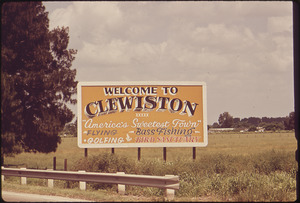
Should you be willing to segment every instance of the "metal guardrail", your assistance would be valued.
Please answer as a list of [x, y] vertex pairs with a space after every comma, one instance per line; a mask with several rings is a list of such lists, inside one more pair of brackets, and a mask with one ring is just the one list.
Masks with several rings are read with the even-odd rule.
[[54, 179], [62, 180], [79, 181], [89, 182], [108, 183], [115, 184], [134, 185], [139, 186], [154, 187], [168, 189], [179, 189], [179, 176], [158, 176], [142, 175], [120, 174], [104, 173], [86, 172], [64, 171], [51, 171], [27, 169], [2, 168], [2, 175], [11, 176], [26, 177], [31, 178]]
[[[101, 173], [91, 172], [77, 171], [79, 172], [71, 171], [65, 171], [45, 170], [25, 169], [7, 168], [1, 167], [1, 176], [15, 176], [23, 178], [25, 177], [30, 178], [52, 179], [59, 180], [64, 180], [86, 182], [92, 182], [114, 184], [123, 185], [130, 185], [150, 187], [155, 187], [159, 188], [166, 189], [166, 195], [171, 192], [171, 200], [173, 195], [174, 191], [179, 189], [179, 177], [171, 175], [161, 176], [139, 175], [128, 174], [120, 173], [115, 174], [111, 173]], [[125, 186], [124, 187], [124, 193], [125, 191]]]

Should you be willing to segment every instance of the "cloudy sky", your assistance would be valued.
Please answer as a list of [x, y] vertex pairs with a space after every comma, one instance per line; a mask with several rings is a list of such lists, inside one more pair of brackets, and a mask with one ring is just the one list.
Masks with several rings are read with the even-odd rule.
[[292, 2], [197, 2], [193, 1], [152, 2], [43, 2], [49, 14], [50, 28], [68, 26], [70, 30], [69, 48], [78, 50], [73, 66], [77, 71], [77, 81], [204, 81], [207, 85], [207, 102], [208, 124], [216, 122], [220, 114], [227, 111], [234, 117], [276, 117], [287, 116], [290, 112], [294, 111], [292, 15]]

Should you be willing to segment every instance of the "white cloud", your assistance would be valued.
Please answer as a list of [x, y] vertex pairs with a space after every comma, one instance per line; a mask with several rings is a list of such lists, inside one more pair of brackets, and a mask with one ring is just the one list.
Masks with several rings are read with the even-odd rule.
[[292, 30], [292, 16], [280, 16], [278, 17], [272, 17], [268, 18], [268, 31], [272, 33], [283, 32], [291, 32]]
[[102, 2], [103, 3], [83, 2], [74, 2], [74, 3], [65, 8], [59, 9], [54, 10], [49, 16], [50, 20], [50, 29], [57, 26], [68, 26], [70, 29], [70, 46], [78, 49], [82, 48], [83, 42], [88, 42], [92, 44], [99, 44], [107, 41], [110, 39], [109, 35], [109, 31], [114, 29], [116, 27], [122, 22], [122, 16], [121, 12], [118, 8], [116, 3]]
[[[58, 26], [70, 26], [70, 48], [79, 49], [73, 65], [77, 70], [77, 79], [81, 81], [136, 80], [198, 80], [206, 81], [208, 85], [208, 101], [209, 123], [216, 121], [219, 114], [226, 110], [237, 116], [280, 116], [287, 115], [293, 109], [292, 76], [292, 14], [290, 2], [176, 2], [73, 2], [63, 8], [54, 9], [49, 15], [51, 28]], [[284, 94], [285, 98], [277, 97]], [[280, 88], [275, 87], [280, 83]], [[276, 101], [273, 106], [271, 101]]]

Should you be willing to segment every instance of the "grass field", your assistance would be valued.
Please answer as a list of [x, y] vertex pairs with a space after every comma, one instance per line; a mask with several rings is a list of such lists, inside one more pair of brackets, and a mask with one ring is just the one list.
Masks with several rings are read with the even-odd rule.
[[[209, 134], [208, 139], [208, 146], [206, 147], [196, 149], [196, 159], [204, 155], [219, 153], [233, 155], [244, 155], [255, 154], [273, 150], [280, 150], [288, 152], [294, 152], [297, 148], [297, 144], [295, 136], [293, 132], [282, 132], [280, 133], [246, 133], [242, 134], [236, 133]], [[68, 165], [70, 166], [79, 159], [84, 157], [84, 149], [79, 148], [77, 145], [77, 138], [73, 137], [66, 138], [62, 138], [62, 142], [55, 153], [44, 154], [40, 153], [23, 153], [13, 157], [5, 157], [4, 165], [17, 166], [25, 166], [28, 168], [53, 168], [53, 157], [56, 157], [58, 170], [62, 170], [64, 166], [64, 159], [67, 159]], [[167, 161], [173, 161], [182, 158], [188, 160], [192, 160], [192, 148], [167, 148]], [[163, 148], [141, 148], [141, 159], [163, 159]], [[129, 159], [137, 160], [137, 148], [117, 148], [113, 151], [117, 154], [126, 155]], [[89, 156], [107, 153], [111, 153], [111, 149], [88, 149], [88, 156]]]
[[[196, 155], [196, 160], [193, 161], [192, 154], [192, 148], [167, 148], [167, 163], [163, 161], [163, 148], [141, 148], [141, 162], [137, 161], [137, 148], [118, 148], [114, 150], [115, 154], [111, 156], [111, 149], [88, 149], [88, 159], [84, 159], [84, 149], [77, 148], [77, 139], [72, 137], [62, 139], [62, 142], [55, 153], [44, 154], [38, 153], [34, 154], [28, 153], [23, 153], [13, 157], [5, 157], [4, 162], [4, 166], [15, 167], [22, 167], [44, 169], [53, 167], [53, 158], [55, 155], [57, 162], [56, 170], [63, 170], [64, 164], [64, 159], [68, 159], [68, 170], [79, 170], [83, 169], [93, 171], [114, 172], [120, 169], [127, 173], [161, 175], [170, 174], [179, 175], [181, 181], [180, 186], [180, 190], [176, 191], [176, 201], [294, 201], [296, 198], [296, 188], [295, 172], [297, 169], [297, 164], [294, 157], [297, 144], [295, 137], [294, 132], [272, 132], [268, 133], [231, 133], [209, 134], [208, 139], [208, 146], [203, 148], [197, 148]], [[153, 199], [153, 196], [162, 197], [163, 193], [161, 189], [145, 188], [131, 186], [126, 190], [129, 195], [138, 196], [142, 193], [145, 198], [141, 201], [158, 201], [162, 199]], [[113, 186], [90, 184], [90, 190], [104, 190], [114, 195], [115, 187]], [[45, 183], [35, 183], [42, 186]], [[62, 188], [66, 183], [61, 183]], [[128, 201], [124, 199], [120, 201]]]

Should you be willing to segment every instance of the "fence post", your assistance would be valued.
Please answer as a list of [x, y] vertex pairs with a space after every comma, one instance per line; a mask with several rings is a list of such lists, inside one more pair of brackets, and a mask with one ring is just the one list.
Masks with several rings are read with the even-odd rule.
[[[175, 194], [175, 190], [173, 189], [165, 189], [165, 198], [167, 201], [174, 200]], [[172, 177], [175, 175], [164, 175], [167, 177]]]
[[[27, 183], [27, 178], [25, 177], [21, 177], [21, 183], [22, 185], [26, 185]], [[26, 168], [19, 168], [22, 169], [26, 170]]]
[[[80, 190], [86, 190], [86, 182], [80, 181], [79, 180], [79, 184]], [[85, 173], [85, 170], [80, 170], [77, 172], [84, 173]]]
[[195, 162], [196, 156], [196, 147], [193, 147], [193, 159]]
[[[118, 184], [118, 189], [117, 190], [118, 194], [123, 195], [125, 195], [125, 185], [121, 184]], [[125, 174], [125, 172], [117, 172], [117, 174]]]
[[56, 170], [56, 157], [53, 157], [53, 170]]
[[167, 151], [166, 153], [166, 147], [163, 147], [163, 158], [166, 163], [167, 153], [166, 155]]
[[64, 159], [64, 171], [67, 171], [67, 159]]
[[115, 153], [114, 148], [111, 148], [111, 153], [114, 154]]
[[[54, 186], [54, 180], [52, 179], [48, 179], [48, 187], [53, 188]], [[53, 171], [53, 169], [46, 169], [49, 170]]]
[[86, 147], [84, 150], [84, 157], [87, 157], [88, 155], [88, 149]]
[[138, 147], [138, 161], [140, 161], [141, 155], [141, 149], [142, 148]]
[[[67, 159], [64, 159], [64, 171], [67, 171]], [[67, 183], [66, 187], [69, 188], [70, 186], [69, 185], [69, 181], [66, 181], [66, 185]]]

